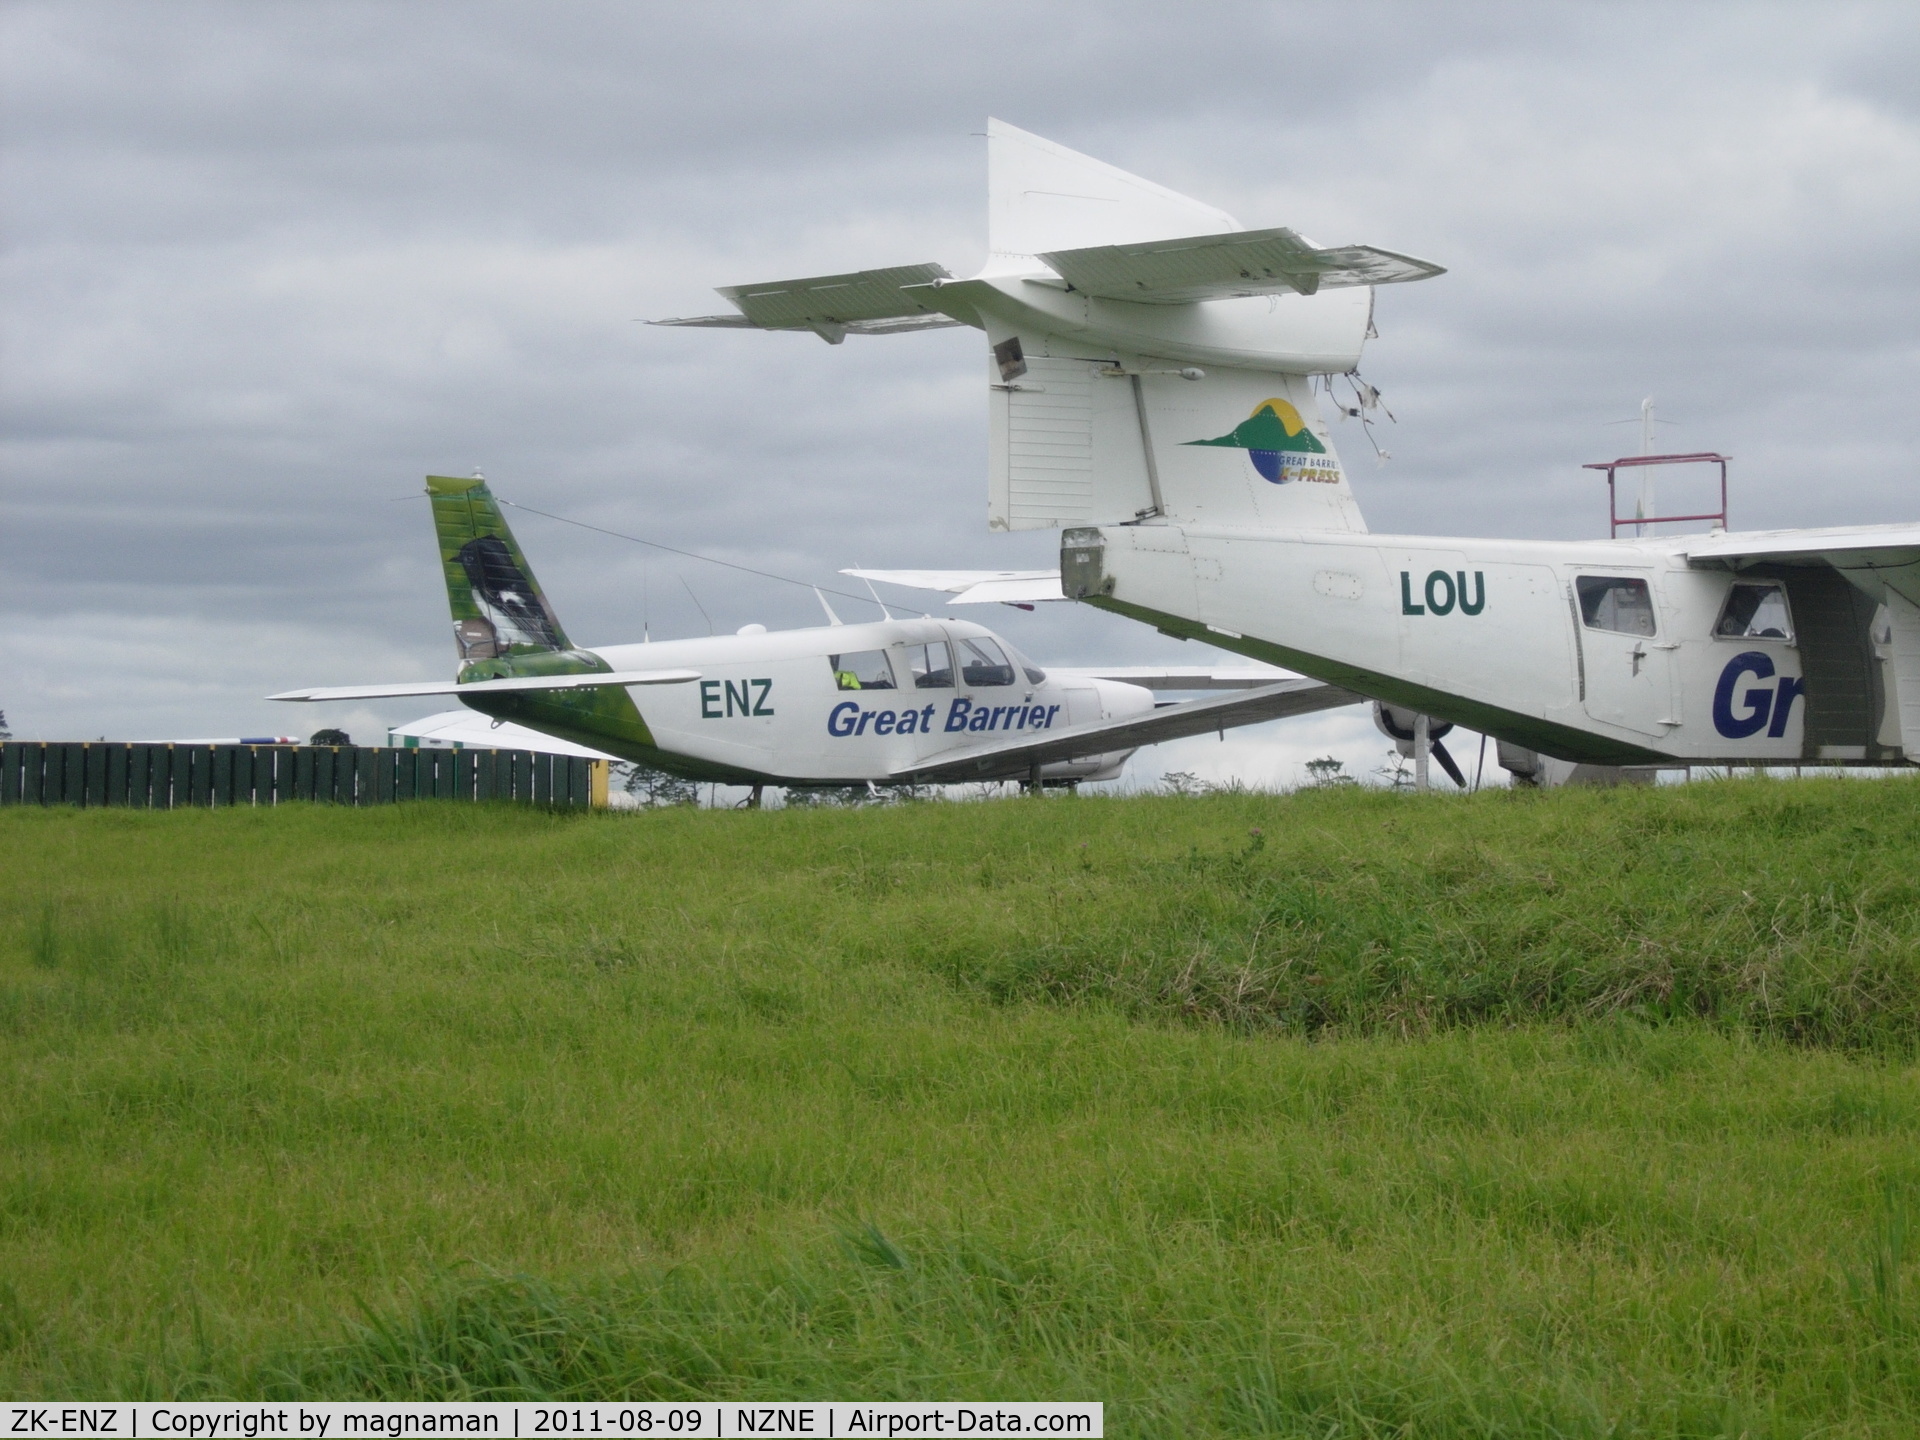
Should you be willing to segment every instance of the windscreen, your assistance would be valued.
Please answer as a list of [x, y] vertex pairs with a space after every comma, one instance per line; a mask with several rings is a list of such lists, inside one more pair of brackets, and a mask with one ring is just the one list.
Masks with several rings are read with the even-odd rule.
[[988, 636], [961, 638], [955, 644], [960, 657], [961, 675], [964, 684], [977, 687], [1008, 686], [1015, 684], [1015, 669], [999, 644]]
[[1732, 586], [1714, 634], [1722, 638], [1792, 638], [1792, 627], [1784, 588], [1781, 584], [1739, 582]]

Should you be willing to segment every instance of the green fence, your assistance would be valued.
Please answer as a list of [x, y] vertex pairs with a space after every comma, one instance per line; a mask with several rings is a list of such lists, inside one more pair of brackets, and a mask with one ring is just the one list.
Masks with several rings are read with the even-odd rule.
[[366, 806], [425, 799], [477, 801], [495, 800], [554, 806], [605, 806], [607, 794], [607, 761], [518, 750], [326, 746], [6, 742], [0, 746], [0, 805], [21, 804], [167, 808], [269, 805], [291, 800]]

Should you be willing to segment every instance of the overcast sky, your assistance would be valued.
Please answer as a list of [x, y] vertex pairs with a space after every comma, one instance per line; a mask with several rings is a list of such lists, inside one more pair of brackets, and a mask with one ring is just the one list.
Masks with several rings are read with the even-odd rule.
[[[259, 697], [295, 685], [445, 676], [454, 658], [420, 477], [483, 468], [498, 494], [542, 509], [825, 584], [841, 566], [1051, 565], [1057, 536], [987, 534], [981, 336], [967, 329], [824, 345], [811, 336], [649, 329], [633, 319], [724, 310], [712, 286], [930, 259], [967, 274], [984, 256], [984, 119], [992, 114], [1227, 209], [1249, 226], [1291, 224], [1324, 243], [1372, 243], [1447, 265], [1442, 279], [1382, 290], [1364, 371], [1394, 411], [1384, 466], [1351, 426], [1334, 431], [1373, 529], [1572, 538], [1605, 533], [1604, 484], [1578, 466], [1638, 449], [1638, 402], [1656, 397], [1663, 447], [1731, 452], [1737, 529], [1920, 518], [1920, 12], [1912, 5], [831, 4], [91, 3], [0, 3], [5, 202], [0, 707], [22, 738], [149, 738], [306, 731], [333, 721], [372, 741], [421, 706], [283, 707]], [[818, 623], [812, 596], [529, 516], [515, 526], [565, 624], [583, 644], [706, 630]], [[1371, 767], [1385, 746], [1355, 711], [1141, 754], [1137, 777], [1169, 766], [1287, 783], [1310, 753]], [[1043, 662], [1205, 661], [1212, 653], [1073, 606], [983, 616]]]

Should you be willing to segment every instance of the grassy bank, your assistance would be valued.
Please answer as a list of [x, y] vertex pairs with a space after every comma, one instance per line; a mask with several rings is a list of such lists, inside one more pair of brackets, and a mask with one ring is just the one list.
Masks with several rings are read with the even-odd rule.
[[1739, 782], [1676, 790], [1419, 800], [1369, 794], [912, 806], [895, 810], [556, 816], [461, 806], [193, 814], [0, 811], [0, 1391], [10, 1394], [586, 1394], [1105, 1398], [1116, 1434], [1908, 1435], [1920, 1424], [1920, 1302], [1905, 1226], [1920, 1196], [1920, 790], [1911, 782]]

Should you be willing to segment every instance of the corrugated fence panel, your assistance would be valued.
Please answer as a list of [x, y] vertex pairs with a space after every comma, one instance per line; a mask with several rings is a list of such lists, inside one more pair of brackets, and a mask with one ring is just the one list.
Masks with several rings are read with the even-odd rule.
[[60, 803], [79, 805], [84, 802], [85, 790], [85, 767], [87, 748], [85, 744], [71, 743], [62, 746]]
[[10, 741], [0, 743], [0, 805], [19, 803], [21, 778], [24, 756], [20, 753], [25, 747]]
[[145, 808], [152, 804], [151, 793], [151, 746], [134, 744], [126, 747], [126, 780], [125, 803], [131, 808]]
[[114, 806], [126, 806], [129, 802], [129, 746], [113, 744], [102, 747], [106, 752], [106, 781], [104, 803]]
[[574, 807], [605, 805], [604, 761], [516, 750], [252, 745], [184, 745], [9, 741], [0, 744], [0, 805], [70, 805], [168, 809], [280, 804], [289, 800], [361, 806], [427, 799], [509, 802]]
[[33, 745], [26, 748], [23, 758], [25, 766], [22, 778], [21, 803], [40, 804], [46, 803], [45, 775], [47, 762], [47, 747], [43, 745]]

